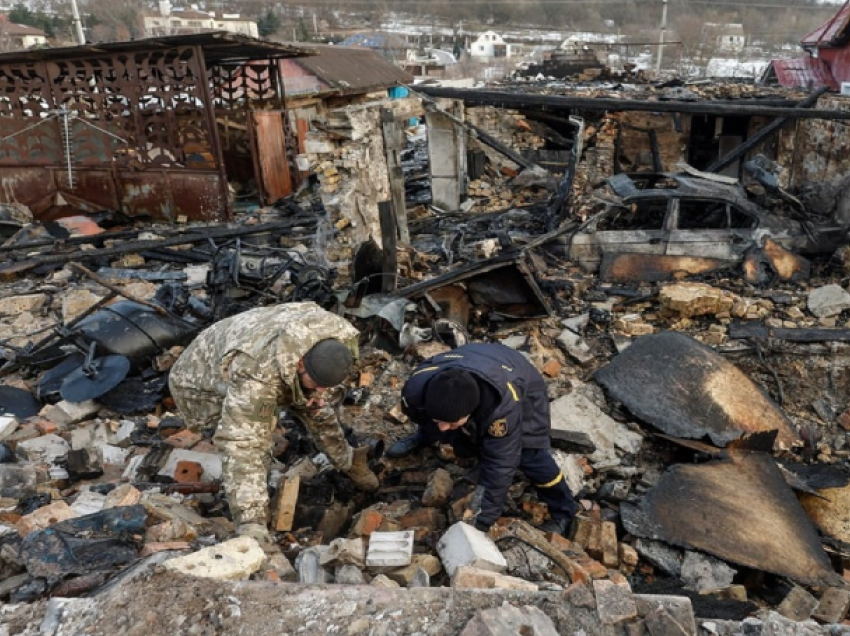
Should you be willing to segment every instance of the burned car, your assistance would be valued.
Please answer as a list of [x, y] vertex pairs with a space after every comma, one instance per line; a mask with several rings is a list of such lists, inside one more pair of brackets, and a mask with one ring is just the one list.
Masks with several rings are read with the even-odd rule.
[[706, 269], [741, 262], [751, 250], [764, 247], [767, 240], [793, 253], [802, 254], [828, 253], [837, 248], [846, 232], [844, 228], [810, 224], [798, 210], [792, 215], [780, 215], [756, 203], [740, 183], [725, 177], [705, 178], [687, 173], [656, 173], [624, 174], [611, 176], [594, 195], [595, 202], [602, 208], [565, 241], [568, 256], [590, 271], [597, 271], [612, 255], [641, 254], [658, 260], [663, 257], [673, 262], [688, 258], [703, 261]]

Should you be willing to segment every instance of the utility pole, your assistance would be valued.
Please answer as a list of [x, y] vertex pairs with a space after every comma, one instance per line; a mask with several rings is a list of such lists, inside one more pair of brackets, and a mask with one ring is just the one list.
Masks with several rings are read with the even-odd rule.
[[660, 30], [660, 35], [656, 65], [656, 72], [660, 72], [662, 61], [667, 21], [667, 4], [668, 0], [663, 0], [663, 5], [662, 18]]
[[72, 21], [74, 25], [77, 42], [78, 44], [82, 45], [86, 43], [81, 20], [76, 0], [71, 0], [72, 12]]

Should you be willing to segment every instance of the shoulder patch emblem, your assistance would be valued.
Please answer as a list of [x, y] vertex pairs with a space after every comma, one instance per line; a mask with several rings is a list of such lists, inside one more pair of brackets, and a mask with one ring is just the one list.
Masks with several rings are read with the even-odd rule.
[[507, 433], [507, 421], [504, 417], [496, 420], [490, 425], [488, 429], [488, 433], [492, 436], [497, 438], [504, 437]]

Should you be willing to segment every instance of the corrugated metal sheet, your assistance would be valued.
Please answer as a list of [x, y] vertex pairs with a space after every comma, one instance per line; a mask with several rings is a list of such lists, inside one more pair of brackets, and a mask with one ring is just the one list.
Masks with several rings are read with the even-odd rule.
[[335, 93], [344, 94], [359, 93], [388, 88], [393, 86], [412, 83], [414, 77], [377, 53], [367, 48], [334, 46], [315, 46], [308, 49], [315, 52], [314, 56], [293, 59], [292, 61], [303, 68], [323, 82]]
[[850, 20], [850, 2], [846, 2], [835, 15], [822, 25], [803, 37], [800, 44], [804, 47], [834, 46], [844, 34]]
[[828, 86], [833, 90], [838, 90], [838, 85], [827, 63], [823, 59], [807, 57], [785, 60], [772, 60], [773, 69], [780, 85], [786, 87], [796, 87], [817, 88]]

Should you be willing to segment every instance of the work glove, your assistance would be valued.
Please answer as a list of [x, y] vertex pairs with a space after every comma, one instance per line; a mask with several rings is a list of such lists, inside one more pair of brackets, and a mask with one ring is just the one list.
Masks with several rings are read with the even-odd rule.
[[489, 531], [490, 525], [482, 523], [478, 519], [486, 490], [481, 486], [476, 486], [474, 491], [462, 514], [462, 521], [471, 525], [484, 532]]

